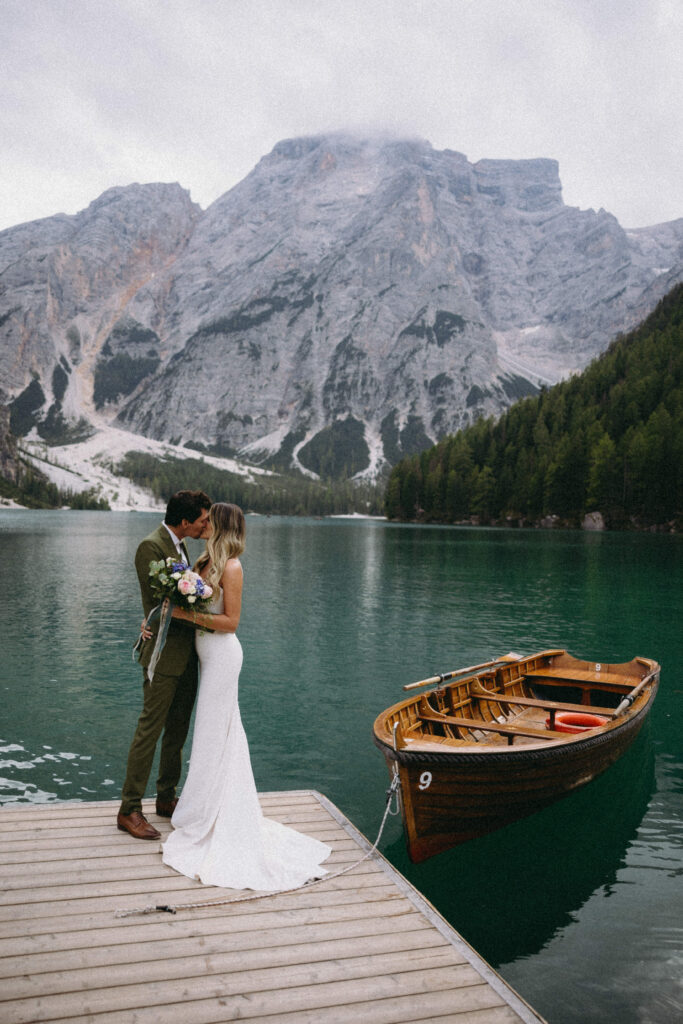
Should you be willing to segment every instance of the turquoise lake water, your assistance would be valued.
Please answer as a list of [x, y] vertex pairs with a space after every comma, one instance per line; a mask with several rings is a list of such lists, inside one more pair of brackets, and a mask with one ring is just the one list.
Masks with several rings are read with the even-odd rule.
[[[414, 866], [406, 858], [399, 821], [390, 819], [380, 849], [529, 1003], [553, 1024], [659, 1024], [683, 1017], [683, 729], [683, 618], [682, 539], [676, 536], [406, 526], [366, 520], [249, 517], [241, 639], [244, 650], [240, 703], [259, 790], [313, 788], [323, 791], [373, 842], [382, 816], [388, 778], [383, 759], [371, 741], [372, 722], [380, 711], [403, 697], [403, 684], [514, 650], [523, 653], [563, 646], [575, 655], [605, 662], [646, 655], [662, 663], [661, 688], [647, 727], [623, 759], [590, 786], [527, 820]], [[137, 542], [160, 521], [156, 514], [0, 511], [0, 557], [3, 585], [0, 739], [0, 803], [117, 799], [140, 704], [140, 674], [130, 655], [142, 615], [132, 560]]]

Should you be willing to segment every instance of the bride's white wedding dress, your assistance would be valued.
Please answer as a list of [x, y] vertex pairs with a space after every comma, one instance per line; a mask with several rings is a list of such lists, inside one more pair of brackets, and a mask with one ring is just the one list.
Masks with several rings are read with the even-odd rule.
[[[196, 646], [200, 662], [200, 680], [193, 739], [188, 776], [172, 819], [174, 829], [163, 844], [163, 861], [179, 872], [207, 884], [229, 888], [273, 891], [297, 887], [327, 872], [319, 865], [330, 855], [331, 849], [324, 844], [263, 816], [256, 791], [247, 742], [238, 705], [238, 682], [242, 661], [242, 648], [236, 634], [217, 633], [197, 633]], [[223, 611], [221, 591], [211, 606], [212, 611]]]

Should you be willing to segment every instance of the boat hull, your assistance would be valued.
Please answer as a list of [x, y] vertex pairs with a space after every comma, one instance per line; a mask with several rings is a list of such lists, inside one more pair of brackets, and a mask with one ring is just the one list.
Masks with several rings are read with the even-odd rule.
[[534, 813], [564, 797], [599, 776], [621, 757], [635, 739], [645, 719], [644, 713], [626, 724], [617, 735], [601, 735], [583, 740], [572, 747], [533, 749], [522, 753], [493, 752], [471, 755], [395, 752], [385, 748], [384, 752], [391, 772], [395, 763], [399, 771], [404, 828], [410, 860], [417, 863], [454, 846], [497, 830]]

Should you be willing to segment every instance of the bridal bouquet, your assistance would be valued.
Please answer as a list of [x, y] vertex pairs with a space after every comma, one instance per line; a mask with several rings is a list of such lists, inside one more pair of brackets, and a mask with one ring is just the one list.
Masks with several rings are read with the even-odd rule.
[[153, 595], [161, 602], [168, 598], [172, 604], [189, 611], [202, 611], [211, 599], [213, 592], [211, 587], [183, 561], [178, 561], [170, 556], [163, 560], [151, 561], [149, 569], [150, 585]]
[[[159, 625], [151, 658], [147, 669], [148, 677], [152, 681], [157, 663], [167, 638], [172, 616], [172, 610], [175, 605], [187, 611], [204, 611], [211, 598], [214, 590], [183, 561], [168, 557], [164, 559], [150, 562], [149, 573], [151, 591], [159, 603], [150, 611], [146, 621], [148, 628], [158, 615]], [[133, 649], [133, 658], [140, 652], [143, 640], [142, 632]]]

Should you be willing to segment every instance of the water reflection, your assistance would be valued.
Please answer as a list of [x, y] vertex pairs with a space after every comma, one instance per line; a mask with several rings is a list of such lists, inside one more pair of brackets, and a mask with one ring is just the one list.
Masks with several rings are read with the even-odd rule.
[[539, 951], [564, 927], [574, 920], [576, 913], [598, 889], [609, 895], [643, 818], [655, 786], [653, 747], [647, 735], [641, 735], [628, 753], [604, 775], [576, 793], [536, 815], [443, 854], [422, 865], [410, 865], [400, 840], [383, 852], [426, 894], [477, 950], [496, 967]]

